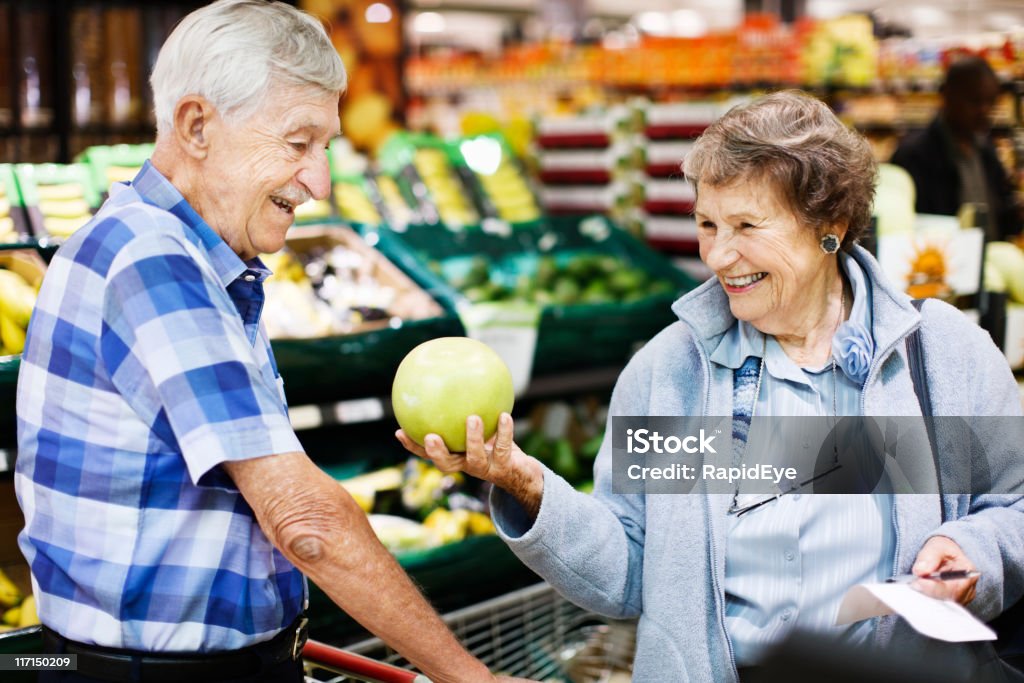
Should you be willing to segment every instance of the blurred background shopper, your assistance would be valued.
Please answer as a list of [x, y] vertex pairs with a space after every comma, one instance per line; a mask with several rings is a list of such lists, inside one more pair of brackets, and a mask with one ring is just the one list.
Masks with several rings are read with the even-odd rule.
[[972, 56], [959, 59], [949, 67], [940, 90], [942, 100], [941, 109], [926, 129], [904, 138], [892, 157], [892, 163], [903, 167], [912, 175], [916, 188], [916, 209], [918, 213], [956, 215], [964, 204], [973, 204], [978, 225], [985, 229], [988, 240], [1004, 240], [1021, 233], [1023, 211], [1014, 196], [1012, 183], [998, 157], [988, 134], [992, 126], [992, 114], [1000, 89], [998, 77], [984, 58]]

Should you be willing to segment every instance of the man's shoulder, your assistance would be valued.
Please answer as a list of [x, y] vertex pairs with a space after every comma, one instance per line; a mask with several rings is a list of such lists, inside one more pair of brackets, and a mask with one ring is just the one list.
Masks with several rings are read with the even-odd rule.
[[91, 221], [69, 238], [58, 252], [58, 256], [89, 266], [91, 270], [105, 276], [115, 258], [132, 259], [136, 252], [151, 253], [154, 245], [159, 244], [161, 249], [171, 253], [188, 253], [193, 242], [190, 238], [188, 227], [171, 212], [138, 199], [116, 197], [107, 200]]

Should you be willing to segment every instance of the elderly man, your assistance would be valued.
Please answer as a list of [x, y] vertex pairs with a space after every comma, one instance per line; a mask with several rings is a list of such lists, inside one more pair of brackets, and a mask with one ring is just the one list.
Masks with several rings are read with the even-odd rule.
[[308, 459], [289, 424], [281, 382], [260, 316], [266, 270], [256, 255], [282, 249], [297, 204], [330, 192], [326, 146], [339, 132], [338, 103], [347, 78], [342, 64], [318, 21], [280, 2], [221, 0], [188, 15], [163, 46], [152, 76], [158, 124], [157, 150], [130, 184], [116, 185], [98, 215], [56, 252], [38, 299], [19, 376], [17, 493], [27, 524], [18, 541], [31, 567], [47, 652], [77, 654], [78, 673], [46, 674], [45, 681], [302, 681], [301, 652], [308, 592], [303, 574], [315, 580], [337, 604], [437, 681], [495, 681], [483, 665], [464, 650], [375, 536], [364, 515], [342, 488]]

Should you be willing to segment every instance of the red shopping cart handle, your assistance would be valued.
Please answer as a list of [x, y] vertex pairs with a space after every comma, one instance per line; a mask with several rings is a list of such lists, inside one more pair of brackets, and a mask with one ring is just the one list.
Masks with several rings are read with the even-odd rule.
[[308, 640], [303, 649], [303, 657], [313, 662], [339, 671], [344, 674], [361, 677], [365, 680], [383, 683], [430, 683], [430, 679], [420, 674], [359, 655], [313, 640]]

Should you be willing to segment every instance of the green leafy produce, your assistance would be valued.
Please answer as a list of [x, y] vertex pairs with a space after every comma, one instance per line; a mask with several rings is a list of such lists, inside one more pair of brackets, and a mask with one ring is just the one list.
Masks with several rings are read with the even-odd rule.
[[491, 263], [481, 256], [474, 256], [457, 274], [448, 277], [448, 282], [473, 303], [509, 301], [529, 302], [544, 306], [554, 305], [565, 306], [636, 302], [654, 296], [666, 296], [675, 293], [676, 287], [669, 280], [652, 278], [642, 269], [631, 266], [629, 262], [607, 254], [581, 252], [561, 261], [550, 255], [539, 256], [535, 261], [513, 264], [497, 262]]

